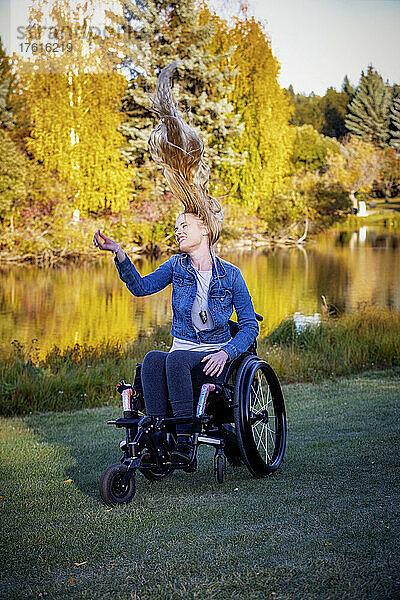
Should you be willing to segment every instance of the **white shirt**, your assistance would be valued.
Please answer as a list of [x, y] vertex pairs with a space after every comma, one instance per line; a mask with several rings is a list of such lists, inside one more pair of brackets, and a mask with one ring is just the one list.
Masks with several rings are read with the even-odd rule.
[[[195, 330], [198, 331], [213, 329], [214, 322], [208, 308], [208, 294], [209, 286], [212, 274], [212, 270], [202, 271], [195, 269], [197, 284], [197, 292], [192, 309], [192, 320]], [[211, 352], [219, 350], [228, 342], [218, 343], [200, 343], [183, 340], [179, 338], [173, 338], [173, 343], [169, 352], [176, 350], [185, 350]], [[205, 323], [200, 316], [200, 311], [206, 318]]]

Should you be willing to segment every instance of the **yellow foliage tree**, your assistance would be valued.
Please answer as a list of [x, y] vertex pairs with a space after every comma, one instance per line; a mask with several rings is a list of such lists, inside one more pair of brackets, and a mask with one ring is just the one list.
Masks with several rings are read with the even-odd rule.
[[[242, 203], [257, 211], [262, 217], [268, 210], [268, 205], [283, 183], [285, 176], [290, 173], [290, 160], [296, 133], [294, 127], [288, 124], [294, 109], [287, 94], [279, 85], [277, 79], [280, 68], [279, 63], [272, 53], [270, 42], [263, 30], [261, 23], [248, 15], [245, 8], [243, 18], [237, 19], [232, 30], [225, 33], [229, 36], [229, 42], [234, 44], [235, 49], [229, 60], [231, 65], [236, 71], [233, 88], [230, 99], [236, 113], [240, 114], [240, 121], [243, 126], [243, 131], [236, 143], [236, 151], [243, 156], [243, 164], [229, 174], [233, 184], [233, 189]], [[224, 31], [221, 27], [219, 35], [224, 35]]]
[[[64, 52], [54, 53], [40, 50], [32, 62], [20, 63], [21, 85], [24, 93], [32, 128], [26, 142], [27, 150], [50, 171], [55, 171], [73, 185], [76, 193], [74, 206], [84, 211], [95, 211], [106, 209], [117, 211], [127, 207], [132, 175], [119, 153], [125, 141], [118, 129], [123, 116], [119, 110], [121, 97], [125, 90], [127, 79], [116, 70], [117, 58], [105, 47], [103, 39], [87, 32], [89, 20], [88, 5], [95, 9], [95, 2], [85, 4], [86, 13], [82, 14], [81, 7], [72, 8], [67, 0], [53, 6], [50, 17], [58, 36], [57, 41], [64, 44]], [[31, 13], [30, 42], [40, 48], [46, 48], [40, 21], [43, 16], [43, 2], [37, 2]], [[85, 37], [80, 34], [83, 28], [86, 33]], [[72, 40], [65, 38], [67, 31]]]
[[323, 177], [329, 182], [338, 182], [348, 192], [354, 209], [358, 208], [358, 201], [355, 195], [358, 192], [369, 192], [374, 181], [378, 179], [382, 164], [383, 157], [382, 152], [378, 149], [370, 142], [364, 141], [360, 138], [356, 136], [348, 136], [343, 145], [340, 153], [334, 153], [329, 148], [327, 151], [327, 162], [328, 170]]

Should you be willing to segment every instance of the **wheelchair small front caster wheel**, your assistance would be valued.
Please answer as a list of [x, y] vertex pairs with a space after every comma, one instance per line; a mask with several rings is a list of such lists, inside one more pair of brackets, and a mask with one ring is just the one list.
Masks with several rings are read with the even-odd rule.
[[116, 505], [131, 502], [136, 492], [136, 481], [134, 472], [127, 483], [122, 482], [127, 470], [127, 466], [119, 463], [108, 466], [101, 475], [99, 484], [101, 497], [104, 502], [109, 505]]
[[223, 455], [221, 454], [217, 454], [215, 458], [215, 468], [216, 478], [218, 483], [222, 484], [224, 479], [225, 465], [225, 460]]

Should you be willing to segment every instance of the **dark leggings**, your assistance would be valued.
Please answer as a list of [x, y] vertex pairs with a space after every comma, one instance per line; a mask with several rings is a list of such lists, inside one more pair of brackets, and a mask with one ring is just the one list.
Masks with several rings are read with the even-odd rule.
[[[202, 371], [206, 363], [200, 363], [201, 359], [212, 352], [205, 352], [182, 350], [177, 350], [170, 353], [161, 351], [150, 351], [144, 358], [141, 373], [146, 409], [146, 413], [152, 416], [163, 417], [167, 415], [168, 400], [169, 398], [173, 416], [192, 416], [194, 401], [193, 394], [192, 371], [197, 366], [197, 383], [212, 382], [221, 380], [227, 368], [227, 363], [219, 377], [212, 377], [205, 375]], [[178, 434], [186, 434], [191, 432], [192, 424], [179, 424], [176, 429]]]

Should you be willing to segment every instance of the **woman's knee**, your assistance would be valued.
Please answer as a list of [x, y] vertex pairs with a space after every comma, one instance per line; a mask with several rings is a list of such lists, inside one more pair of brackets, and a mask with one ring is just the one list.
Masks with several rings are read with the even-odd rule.
[[165, 362], [167, 353], [162, 351], [149, 351], [145, 356], [143, 360], [142, 367], [142, 373], [155, 373], [160, 369], [164, 369]]
[[184, 350], [178, 350], [168, 353], [166, 360], [166, 369], [167, 373], [174, 372], [177, 370], [181, 371], [188, 368], [192, 368], [190, 351]]

